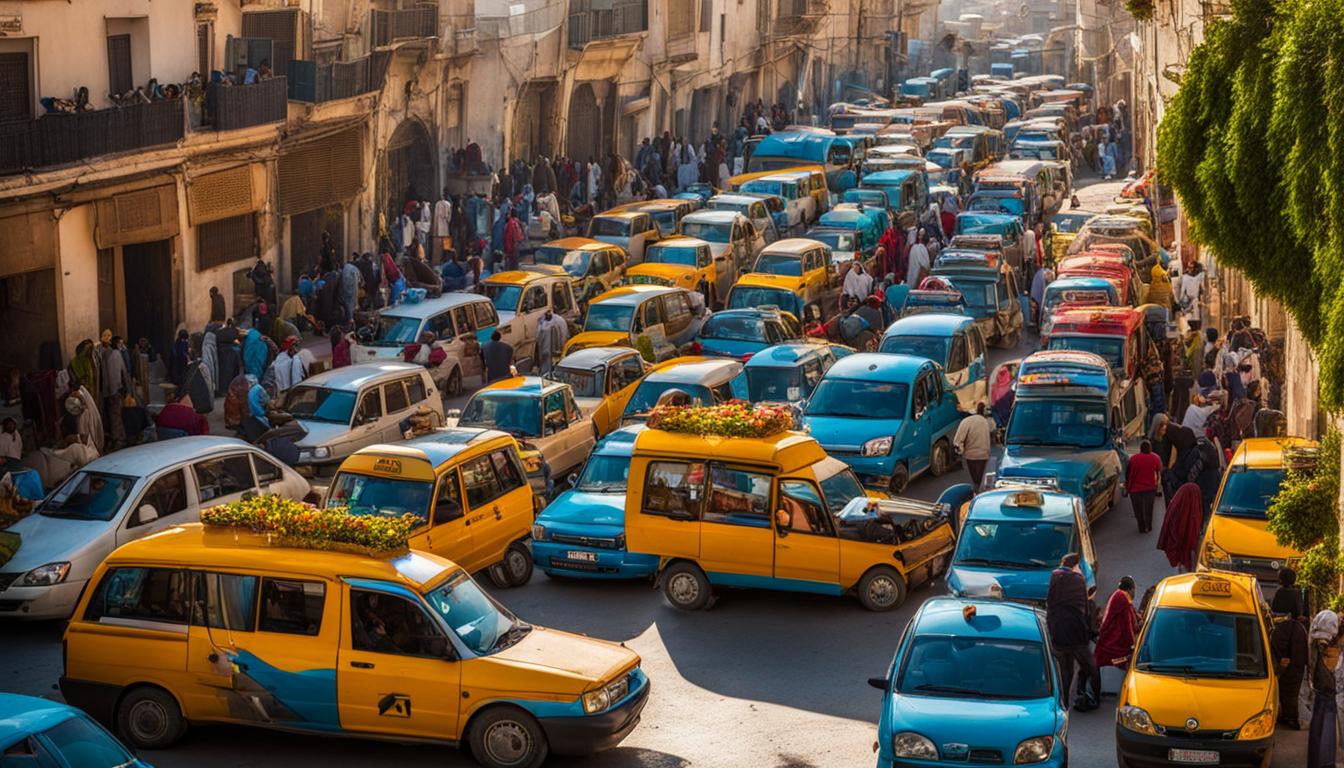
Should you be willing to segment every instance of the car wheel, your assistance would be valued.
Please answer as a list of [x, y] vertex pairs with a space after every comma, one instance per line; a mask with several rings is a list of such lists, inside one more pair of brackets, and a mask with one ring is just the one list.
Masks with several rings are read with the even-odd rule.
[[445, 399], [459, 397], [462, 393], [462, 377], [460, 368], [454, 368], [450, 374], [443, 391]]
[[482, 714], [471, 727], [470, 742], [472, 756], [485, 768], [536, 768], [545, 762], [549, 749], [544, 732], [533, 716], [521, 710], [501, 707]]
[[947, 442], [944, 438], [934, 442], [930, 457], [930, 464], [929, 471], [931, 476], [935, 477], [939, 477], [945, 474], [950, 464], [949, 451]]
[[904, 580], [896, 570], [885, 566], [879, 566], [868, 571], [860, 580], [857, 586], [858, 597], [863, 606], [870, 611], [881, 612], [892, 610], [898, 607], [904, 602], [906, 595], [906, 586]]
[[889, 491], [893, 494], [902, 494], [908, 485], [909, 481], [909, 471], [904, 463], [898, 463], [894, 469], [889, 482]]
[[530, 582], [533, 574], [534, 564], [528, 548], [522, 542], [513, 542], [506, 551], [503, 563], [512, 587], [521, 587]]
[[152, 750], [166, 748], [178, 740], [186, 730], [187, 724], [175, 699], [165, 691], [151, 687], [141, 687], [131, 691], [121, 700], [117, 712], [117, 725], [120, 733], [133, 747]]
[[701, 610], [708, 606], [712, 593], [711, 585], [702, 570], [693, 564], [685, 562], [674, 564], [662, 574], [662, 582], [665, 596], [668, 602], [677, 608], [688, 611]]

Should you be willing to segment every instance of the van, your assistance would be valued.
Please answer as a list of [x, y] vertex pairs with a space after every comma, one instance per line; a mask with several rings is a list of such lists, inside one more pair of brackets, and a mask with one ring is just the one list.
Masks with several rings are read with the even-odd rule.
[[471, 574], [488, 567], [492, 581], [501, 588], [525, 585], [532, 575], [531, 559], [526, 544], [536, 505], [516, 440], [502, 431], [453, 427], [395, 445], [378, 445], [360, 450], [343, 462], [329, 486], [325, 507], [345, 507], [351, 514], [390, 517], [413, 515], [421, 521], [410, 537], [410, 547], [451, 559]]
[[609, 211], [594, 216], [590, 221], [587, 236], [592, 239], [620, 246], [629, 256], [628, 265], [639, 264], [642, 260], [645, 248], [650, 244], [659, 240], [661, 236], [659, 228], [650, 213], [639, 211]]
[[706, 209], [712, 211], [730, 211], [739, 213], [747, 218], [762, 236], [766, 244], [774, 242], [780, 238], [773, 216], [761, 198], [751, 195], [721, 194], [710, 198], [706, 204]]
[[515, 360], [523, 368], [525, 360], [536, 365], [535, 347], [538, 322], [549, 311], [567, 321], [577, 321], [579, 314], [579, 308], [572, 291], [572, 282], [568, 275], [555, 275], [533, 270], [514, 270], [493, 273], [483, 281], [483, 291], [495, 306], [499, 319], [498, 329], [504, 342], [513, 346]]
[[419, 342], [423, 333], [432, 333], [436, 340], [433, 346], [445, 350], [447, 359], [432, 371], [435, 383], [446, 397], [455, 397], [462, 394], [465, 383], [484, 384], [484, 370], [479, 346], [489, 340], [499, 323], [499, 317], [492, 302], [484, 296], [472, 293], [448, 292], [439, 297], [415, 303], [403, 303], [379, 311], [371, 337], [361, 337], [351, 348], [351, 363], [399, 361], [406, 345]]
[[929, 313], [898, 319], [883, 333], [878, 352], [912, 355], [929, 359], [943, 367], [948, 389], [957, 397], [959, 409], [967, 413], [975, 413], [977, 403], [985, 403], [988, 408], [988, 379], [986, 343], [973, 317], [959, 314]]
[[564, 351], [565, 355], [593, 346], [626, 346], [637, 347], [642, 337], [647, 339], [657, 359], [674, 356], [678, 347], [695, 337], [708, 314], [700, 295], [682, 288], [647, 285], [630, 285], [615, 289], [593, 299], [589, 304], [582, 331], [567, 341]]
[[189, 523], [119, 548], [97, 569], [64, 635], [61, 691], [67, 702], [116, 727], [133, 748], [160, 750], [177, 742], [192, 724], [227, 723], [309, 734], [469, 747], [472, 758], [488, 768], [538, 767], [549, 753], [585, 754], [620, 743], [637, 725], [650, 688], [638, 655], [620, 645], [532, 625], [519, 619], [482, 589], [463, 567], [439, 556], [418, 550], [352, 552], [309, 548], [240, 528]]
[[626, 253], [618, 246], [586, 238], [568, 237], [546, 243], [537, 247], [534, 252], [535, 264], [523, 266], [523, 269], [561, 276], [568, 276], [572, 284], [572, 292], [581, 304], [585, 304], [591, 298], [617, 286], [621, 281], [627, 261]]

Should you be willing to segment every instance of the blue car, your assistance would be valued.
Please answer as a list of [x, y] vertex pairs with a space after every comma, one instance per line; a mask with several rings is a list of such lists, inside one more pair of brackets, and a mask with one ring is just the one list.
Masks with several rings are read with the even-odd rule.
[[139, 760], [111, 734], [82, 711], [68, 705], [44, 699], [0, 692], [0, 766], [43, 768], [151, 768], [148, 763]]
[[625, 579], [651, 576], [657, 569], [659, 559], [656, 555], [634, 554], [626, 551], [624, 530], [625, 498], [629, 468], [635, 438], [645, 426], [638, 424], [621, 428], [606, 436], [596, 447], [570, 490], [565, 491], [545, 508], [535, 521], [530, 546], [535, 566], [549, 575], [598, 579]]
[[801, 338], [801, 329], [793, 318], [784, 316], [778, 309], [727, 309], [711, 314], [701, 328], [694, 341], [698, 346], [697, 354], [713, 357], [723, 357], [744, 360], [769, 347]]
[[853, 353], [851, 348], [836, 344], [808, 340], [791, 342], [770, 347], [752, 356], [744, 365], [749, 400], [753, 403], [782, 404], [803, 402], [810, 396], [826, 371], [830, 369], [837, 359]]
[[1051, 574], [1066, 553], [1080, 552], [1080, 568], [1089, 588], [1095, 588], [1096, 558], [1089, 524], [1079, 497], [1044, 489], [1024, 487], [985, 491], [974, 498], [960, 526], [961, 532], [948, 577], [948, 589], [955, 596], [1000, 598], [1044, 607]]
[[910, 480], [927, 471], [936, 478], [952, 466], [951, 438], [961, 417], [955, 394], [949, 390], [941, 368], [929, 359], [902, 354], [858, 353], [839, 359], [822, 378], [808, 402], [802, 418], [806, 429], [819, 441], [828, 454], [848, 464], [865, 484], [896, 493], [902, 492]]
[[879, 344], [879, 352], [912, 355], [929, 359], [942, 366], [949, 390], [955, 394], [960, 408], [968, 413], [975, 412], [976, 404], [983, 402], [988, 407], [988, 376], [986, 354], [986, 343], [974, 319], [963, 314], [942, 314], [935, 313], [913, 315], [899, 319], [886, 330]]
[[1061, 768], [1068, 763], [1067, 735], [1068, 715], [1061, 703], [1060, 685], [1042, 615], [1029, 607], [997, 601], [975, 601], [941, 597], [925, 601], [904, 632], [887, 675], [868, 682], [885, 692], [878, 737], [878, 768], [975, 764], [1005, 765], [1026, 764], [1048, 768]]

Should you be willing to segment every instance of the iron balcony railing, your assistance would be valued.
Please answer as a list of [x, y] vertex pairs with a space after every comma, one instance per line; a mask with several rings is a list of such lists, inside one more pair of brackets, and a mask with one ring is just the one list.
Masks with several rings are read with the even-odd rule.
[[571, 12], [568, 18], [568, 44], [571, 49], [581, 49], [591, 41], [648, 31], [648, 13], [646, 0], [616, 0], [609, 9], [591, 9], [592, 0], [576, 0], [571, 5]]
[[288, 99], [312, 103], [318, 103], [348, 98], [380, 90], [383, 86], [390, 55], [384, 51], [349, 61], [320, 65], [313, 61], [295, 60], [290, 62], [288, 73]]
[[372, 46], [376, 48], [387, 46], [398, 41], [437, 37], [438, 8], [434, 5], [422, 5], [415, 8], [400, 10], [372, 10], [370, 27]]
[[176, 99], [69, 114], [45, 114], [36, 119], [0, 124], [0, 175], [10, 175], [33, 169], [62, 165], [106, 155], [174, 144], [185, 137], [186, 125], [184, 100]]
[[284, 121], [287, 116], [289, 81], [286, 77], [273, 77], [250, 85], [226, 85], [212, 82], [206, 96], [206, 120], [208, 125], [219, 131], [238, 129]]

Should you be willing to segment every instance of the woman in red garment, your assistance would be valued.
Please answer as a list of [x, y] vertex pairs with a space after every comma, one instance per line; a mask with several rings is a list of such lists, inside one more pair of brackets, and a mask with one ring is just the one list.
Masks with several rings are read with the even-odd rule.
[[1165, 552], [1170, 564], [1181, 572], [1192, 572], [1195, 568], [1196, 552], [1202, 529], [1202, 496], [1199, 486], [1192, 482], [1185, 482], [1176, 492], [1167, 505], [1156, 548]]
[[1138, 618], [1133, 602], [1136, 587], [1132, 577], [1126, 575], [1120, 579], [1118, 587], [1109, 598], [1102, 618], [1094, 655], [1096, 667], [1114, 666], [1125, 668], [1133, 651], [1138, 627]]

